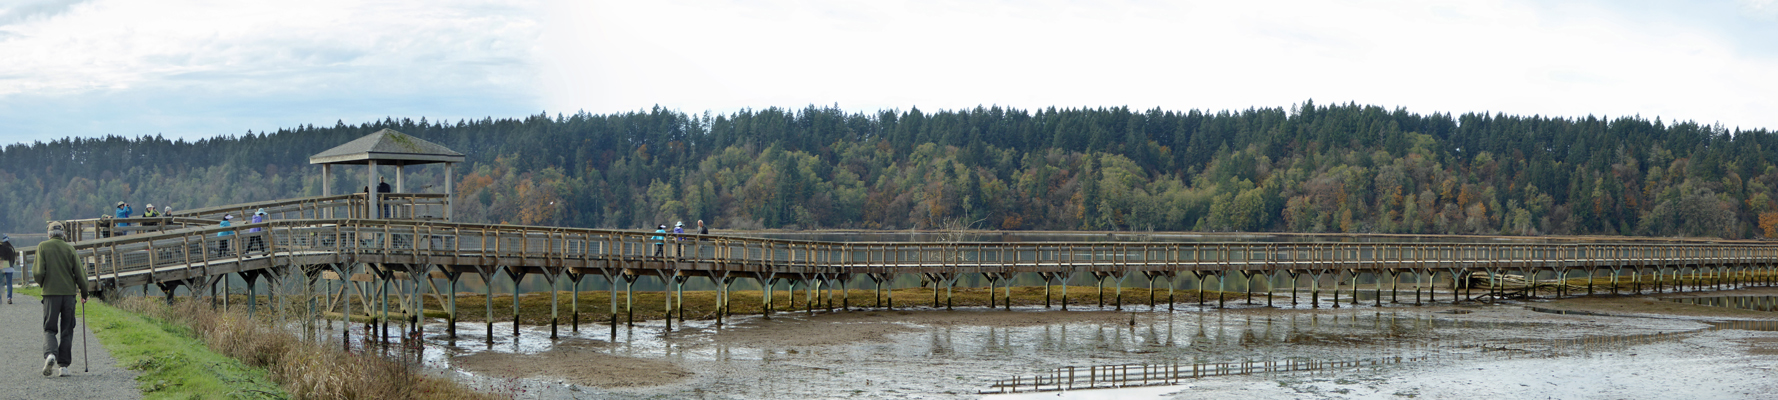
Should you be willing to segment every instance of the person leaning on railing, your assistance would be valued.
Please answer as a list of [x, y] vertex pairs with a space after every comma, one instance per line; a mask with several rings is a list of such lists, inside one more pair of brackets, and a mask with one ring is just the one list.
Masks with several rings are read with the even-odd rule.
[[[156, 207], [151, 203], [145, 206], [146, 210], [141, 217], [148, 218], [157, 218], [162, 216], [161, 212], [156, 211]], [[159, 226], [159, 223], [154, 221], [146, 221], [141, 224], [145, 230], [153, 229]]]

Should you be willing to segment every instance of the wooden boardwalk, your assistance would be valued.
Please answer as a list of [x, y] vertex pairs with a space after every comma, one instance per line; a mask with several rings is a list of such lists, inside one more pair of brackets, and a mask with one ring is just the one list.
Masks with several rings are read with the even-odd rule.
[[[212, 293], [231, 273], [252, 284], [264, 280], [275, 294], [313, 293], [319, 280], [347, 280], [364, 300], [397, 294], [400, 309], [417, 310], [422, 286], [446, 294], [453, 336], [458, 280], [467, 273], [489, 281], [501, 274], [518, 281], [529, 275], [541, 276], [553, 285], [595, 277], [626, 289], [638, 279], [652, 277], [682, 292], [687, 279], [708, 278], [719, 288], [718, 319], [726, 313], [728, 287], [738, 279], [756, 280], [770, 293], [772, 283], [788, 281], [809, 287], [848, 290], [859, 278], [873, 282], [875, 291], [901, 274], [916, 274], [937, 289], [954, 287], [959, 277], [978, 275], [989, 282], [990, 292], [1016, 276], [1037, 276], [1051, 285], [1084, 276], [1121, 288], [1128, 279], [1165, 280], [1196, 279], [1201, 291], [1205, 280], [1238, 276], [1272, 283], [1288, 279], [1293, 296], [1302, 282], [1318, 295], [1325, 281], [1338, 293], [1343, 282], [1357, 284], [1363, 275], [1379, 293], [1386, 282], [1398, 289], [1406, 275], [1416, 290], [1433, 280], [1464, 287], [1470, 276], [1566, 279], [1577, 275], [1623, 277], [1658, 291], [1684, 284], [1770, 284], [1778, 247], [1757, 243], [1575, 243], [1129, 242], [833, 242], [668, 234], [640, 231], [462, 223], [421, 219], [320, 218], [364, 208], [361, 194], [275, 201], [185, 212], [173, 217], [66, 221], [77, 237], [73, 243], [98, 288], [111, 295], [154, 284], [170, 297], [181, 285], [194, 294]], [[215, 216], [265, 207], [275, 219], [265, 223], [215, 227]], [[396, 206], [398, 215], [422, 215], [401, 209], [424, 207], [441, 195], [410, 195]], [[323, 309], [342, 303], [350, 315], [350, 293], [339, 290], [345, 302], [328, 296]], [[34, 264], [35, 248], [25, 248], [26, 264]]]

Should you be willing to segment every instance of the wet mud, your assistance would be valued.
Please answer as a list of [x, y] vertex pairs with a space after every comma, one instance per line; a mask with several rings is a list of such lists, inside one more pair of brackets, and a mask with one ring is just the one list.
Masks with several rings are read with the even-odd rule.
[[[563, 327], [562, 339], [550, 340], [548, 327], [523, 326], [515, 338], [509, 324], [497, 324], [491, 345], [480, 324], [460, 324], [456, 341], [443, 337], [441, 324], [429, 325], [424, 366], [492, 391], [539, 398], [1105, 398], [1481, 398], [1759, 398], [1778, 391], [1771, 369], [1778, 365], [1778, 332], [1724, 327], [1772, 325], [1774, 313], [1679, 303], [1668, 298], [1692, 296], [1760, 296], [1778, 294], [1774, 288], [1703, 293], [1651, 294], [1480, 304], [1364, 304], [1337, 309], [1277, 308], [1231, 303], [1230, 309], [1179, 304], [1175, 312], [1142, 308], [1120, 312], [1083, 307], [1072, 312], [1023, 306], [1009, 311], [979, 309], [856, 310], [848, 312], [741, 317], [720, 328], [709, 321], [688, 321], [667, 332], [659, 321], [613, 330], [607, 325], [583, 325], [577, 334]], [[1148, 371], [1204, 365], [1266, 365], [1238, 373], [1144, 382], [1113, 388], [994, 394], [997, 384], [1083, 369], [1131, 364]], [[1568, 315], [1531, 309], [1576, 311]], [[1733, 326], [1723, 321], [1755, 321]]]

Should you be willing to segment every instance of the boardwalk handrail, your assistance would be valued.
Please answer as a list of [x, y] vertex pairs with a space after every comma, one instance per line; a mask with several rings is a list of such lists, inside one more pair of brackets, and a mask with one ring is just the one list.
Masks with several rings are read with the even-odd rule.
[[[1778, 260], [1778, 249], [1759, 244], [1559, 243], [1502, 243], [1184, 242], [833, 242], [651, 232], [647, 231], [482, 224], [416, 220], [286, 219], [254, 224], [197, 227], [78, 241], [74, 246], [95, 280], [127, 285], [173, 281], [260, 268], [307, 263], [360, 262], [492, 266], [545, 271], [616, 271], [633, 275], [646, 271], [669, 271], [680, 276], [737, 273], [758, 276], [826, 276], [842, 274], [942, 274], [1045, 272], [1154, 273], [1196, 272], [1353, 271], [1592, 268], [1770, 263]], [[35, 260], [35, 247], [23, 249], [27, 262]], [[249, 249], [255, 237], [263, 244]], [[215, 269], [221, 263], [235, 267]]]
[[[345, 194], [284, 199], [209, 207], [175, 211], [175, 215], [196, 217], [210, 219], [220, 219], [225, 213], [240, 216], [248, 215], [262, 208], [274, 217], [281, 219], [298, 218], [327, 218], [325, 210], [333, 210], [336, 218], [346, 218], [363, 217], [367, 193], [360, 192]], [[449, 195], [434, 193], [376, 193], [381, 196], [381, 203], [395, 207], [442, 206]], [[419, 215], [416, 213], [403, 213], [399, 215]]]

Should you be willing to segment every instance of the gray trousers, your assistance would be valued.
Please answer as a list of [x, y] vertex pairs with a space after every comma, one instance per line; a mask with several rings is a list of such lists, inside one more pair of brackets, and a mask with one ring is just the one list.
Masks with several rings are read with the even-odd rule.
[[48, 295], [42, 297], [44, 306], [44, 318], [43, 325], [45, 337], [44, 355], [55, 355], [57, 363], [62, 367], [70, 366], [72, 359], [71, 351], [76, 322], [76, 308], [78, 300], [75, 295]]

